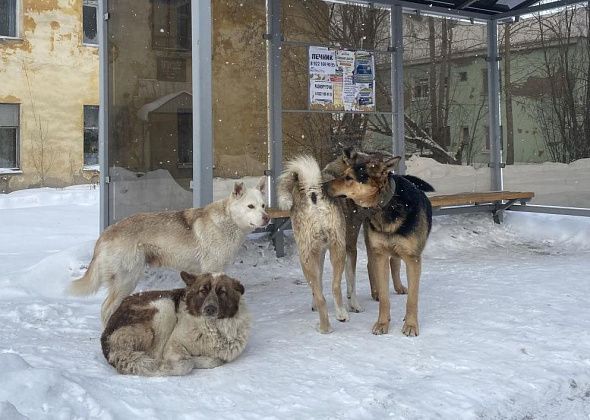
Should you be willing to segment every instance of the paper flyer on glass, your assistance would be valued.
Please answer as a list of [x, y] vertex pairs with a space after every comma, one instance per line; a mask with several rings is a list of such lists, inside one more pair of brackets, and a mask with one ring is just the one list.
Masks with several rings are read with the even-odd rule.
[[311, 46], [309, 50], [309, 109], [344, 111], [375, 111], [375, 89], [374, 58], [373, 54], [365, 51], [353, 51]]

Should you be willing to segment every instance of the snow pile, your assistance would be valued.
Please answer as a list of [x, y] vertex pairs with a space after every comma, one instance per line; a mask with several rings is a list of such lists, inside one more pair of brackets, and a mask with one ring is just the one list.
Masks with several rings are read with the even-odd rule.
[[[555, 163], [507, 165], [503, 170], [504, 189], [511, 191], [531, 191], [536, 194], [531, 204], [579, 207], [590, 208], [590, 159], [581, 159], [570, 164]], [[440, 194], [479, 191], [490, 191], [491, 177], [490, 169], [485, 163], [473, 166], [443, 164], [431, 159], [412, 155], [407, 161], [407, 173], [423, 178], [432, 184]]]
[[[118, 375], [105, 361], [100, 350], [100, 305], [105, 291], [89, 298], [72, 298], [61, 293], [68, 282], [82, 273], [89, 262], [97, 233], [98, 208], [89, 206], [98, 191], [88, 189], [68, 197], [63, 190], [28, 190], [0, 197], [0, 363], [0, 419], [36, 418], [247, 419], [270, 418], [350, 419], [367, 418], [557, 418], [580, 419], [590, 416], [590, 265], [590, 219], [517, 213], [508, 213], [504, 225], [495, 225], [489, 215], [437, 216], [425, 254], [420, 295], [420, 337], [409, 338], [400, 334], [406, 297], [392, 295], [390, 335], [374, 336], [369, 332], [377, 316], [377, 304], [370, 299], [364, 247], [359, 240], [358, 293], [365, 312], [352, 315], [349, 323], [335, 321], [329, 283], [331, 271], [327, 263], [324, 287], [335, 332], [325, 336], [316, 332], [317, 314], [310, 311], [311, 293], [301, 273], [292, 237], [287, 238], [287, 257], [278, 260], [267, 238], [249, 240], [227, 272], [244, 282], [246, 299], [254, 318], [252, 337], [244, 353], [236, 361], [216, 369], [196, 371], [181, 378], [144, 378]], [[181, 286], [178, 274], [168, 270], [149, 271], [138, 289], [170, 288]]]
[[31, 190], [20, 190], [4, 195], [0, 195], [0, 210], [5, 209], [15, 209], [46, 206], [69, 205], [73, 203], [77, 205], [97, 206], [99, 199], [98, 190], [96, 186], [92, 185], [76, 185], [60, 189], [50, 188], [46, 188], [34, 189], [35, 193], [31, 195]]

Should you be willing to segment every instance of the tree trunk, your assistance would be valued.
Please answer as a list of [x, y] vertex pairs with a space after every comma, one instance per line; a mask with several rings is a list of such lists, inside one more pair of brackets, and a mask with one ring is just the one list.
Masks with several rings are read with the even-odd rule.
[[428, 16], [429, 40], [429, 54], [430, 58], [429, 81], [429, 91], [431, 114], [431, 135], [433, 139], [437, 140], [439, 129], [438, 115], [436, 81], [437, 83], [436, 70], [436, 36], [434, 18]]

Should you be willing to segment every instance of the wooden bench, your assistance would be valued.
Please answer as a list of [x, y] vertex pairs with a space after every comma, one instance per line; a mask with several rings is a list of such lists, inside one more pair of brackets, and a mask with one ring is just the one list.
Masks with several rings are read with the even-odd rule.
[[[437, 195], [432, 195], [428, 197], [432, 205], [434, 214], [441, 214], [458, 213], [466, 211], [466, 209], [474, 209], [478, 211], [491, 211], [495, 223], [501, 223], [503, 211], [507, 209], [517, 202], [524, 205], [534, 197], [534, 192], [491, 191], [489, 192], [477, 192]], [[266, 231], [270, 232], [277, 256], [278, 257], [284, 256], [284, 230], [288, 229], [290, 224], [290, 214], [289, 210], [269, 209], [267, 211], [273, 222], [267, 227]]]

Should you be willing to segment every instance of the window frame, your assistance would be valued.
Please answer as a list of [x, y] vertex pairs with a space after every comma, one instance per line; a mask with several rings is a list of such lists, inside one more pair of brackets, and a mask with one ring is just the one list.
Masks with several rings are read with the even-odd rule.
[[[178, 42], [180, 39], [177, 33], [176, 44], [174, 47], [169, 45], [171, 39], [175, 39], [170, 35], [173, 22], [170, 20], [167, 21], [168, 27], [167, 26], [168, 36], [166, 37], [167, 45], [163, 46], [157, 44], [156, 18], [155, 20], [157, 4], [153, 0], [151, 3], [151, 46], [154, 51], [168, 51], [182, 53], [190, 53], [192, 48], [189, 44], [187, 48], [180, 46]], [[189, 32], [188, 41], [191, 45], [192, 41], [190, 34], [192, 30], [190, 19], [191, 17], [189, 12], [189, 17], [188, 28]], [[181, 6], [185, 6], [188, 4], [192, 9], [192, 1], [188, 1]], [[176, 7], [177, 14], [180, 7]], [[178, 23], [178, 14], [176, 17]], [[168, 7], [172, 6], [168, 3]]]
[[[429, 78], [420, 77], [414, 79], [414, 85], [412, 95], [412, 100], [420, 100], [429, 98], [430, 94]], [[420, 95], [417, 94], [420, 89]]]
[[0, 33], [0, 39], [13, 40], [17, 40], [21, 39], [20, 33], [21, 27], [20, 21], [21, 13], [21, 0], [14, 0], [15, 2], [15, 34], [14, 36], [6, 35], [1, 35]]
[[17, 126], [3, 126], [1, 127], [16, 128], [15, 145], [15, 166], [10, 168], [8, 167], [4, 167], [0, 166], [0, 170], [6, 170], [10, 172], [17, 172], [17, 173], [22, 171], [21, 166], [21, 162], [20, 149], [21, 151], [20, 140], [21, 118], [20, 114], [21, 108], [20, 103], [0, 103], [0, 105], [11, 105], [17, 107]]
[[[98, 0], [83, 0], [82, 5], [82, 45], [90, 47], [99, 47], [99, 35], [98, 33], [99, 19]], [[96, 11], [96, 33], [95, 42], [87, 42], [86, 38], [84, 20], [84, 7], [93, 7]]]
[[[100, 109], [99, 105], [83, 105], [83, 134], [82, 138], [83, 146], [82, 150], [83, 170], [97, 170], [97, 165], [99, 165], [100, 153], [100, 142], [99, 138], [100, 134], [100, 124], [98, 119], [100, 114]], [[88, 130], [96, 130], [97, 150], [96, 154], [97, 156], [97, 163], [86, 163], [86, 152], [85, 148], [86, 132]], [[97, 116], [97, 125], [92, 127], [86, 127], [86, 108], [96, 108]]]

